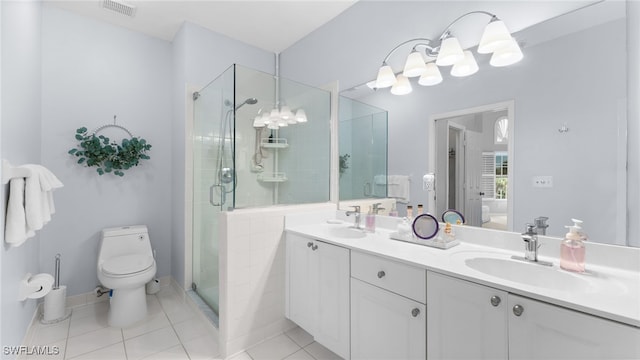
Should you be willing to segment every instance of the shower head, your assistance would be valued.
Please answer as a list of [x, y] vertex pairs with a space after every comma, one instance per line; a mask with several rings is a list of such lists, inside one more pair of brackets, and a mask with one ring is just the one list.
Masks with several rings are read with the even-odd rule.
[[[248, 98], [236, 106], [235, 108], [236, 112], [238, 109], [246, 104], [252, 105], [257, 103], [258, 102], [257, 98]], [[225, 100], [224, 103], [227, 106], [231, 106], [232, 104], [232, 102], [228, 100]]]

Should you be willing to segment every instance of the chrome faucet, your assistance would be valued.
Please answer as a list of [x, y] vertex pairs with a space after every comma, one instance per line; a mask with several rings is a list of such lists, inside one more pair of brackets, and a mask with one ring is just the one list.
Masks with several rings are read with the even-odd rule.
[[525, 257], [513, 256], [512, 258], [529, 262], [531, 262], [551, 267], [552, 263], [538, 260], [538, 248], [542, 245], [538, 243], [538, 235], [535, 230], [536, 226], [532, 224], [526, 224], [526, 232], [522, 233], [522, 238], [525, 243]]
[[549, 226], [546, 222], [549, 218], [544, 216], [540, 216], [540, 217], [534, 219], [535, 226], [537, 229], [537, 233], [540, 235], [546, 235], [546, 230]]
[[537, 256], [538, 249], [539, 247], [537, 233], [535, 230], [535, 226], [531, 224], [526, 224], [526, 232], [521, 234], [524, 242], [525, 240], [525, 258], [527, 261], [531, 261], [535, 262], [538, 261]]
[[361, 229], [360, 225], [360, 221], [361, 215], [360, 206], [349, 206], [354, 208], [354, 210], [352, 211], [346, 211], [346, 216], [350, 216], [353, 215], [355, 216], [354, 221], [355, 219], [353, 228], [360, 229]]
[[386, 208], [381, 207], [382, 203], [376, 203], [374, 204], [373, 205], [373, 214], [377, 215], [380, 210], [384, 210]]

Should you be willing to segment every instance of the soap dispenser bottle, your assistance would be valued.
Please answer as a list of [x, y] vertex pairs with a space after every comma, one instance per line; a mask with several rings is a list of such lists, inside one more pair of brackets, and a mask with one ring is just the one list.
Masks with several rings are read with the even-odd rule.
[[569, 230], [561, 244], [560, 255], [560, 267], [565, 270], [576, 272], [585, 272], [585, 248], [584, 241], [586, 241], [586, 235], [580, 231], [582, 222], [581, 220], [573, 219], [574, 225], [572, 226], [564, 226], [569, 229]]
[[374, 214], [372, 206], [369, 206], [369, 210], [367, 216], [366, 214], [365, 230], [369, 232], [375, 232], [375, 214]]
[[392, 207], [389, 213], [389, 216], [396, 217], [398, 216], [398, 212], [396, 207], [396, 203], [394, 202], [392, 205]]

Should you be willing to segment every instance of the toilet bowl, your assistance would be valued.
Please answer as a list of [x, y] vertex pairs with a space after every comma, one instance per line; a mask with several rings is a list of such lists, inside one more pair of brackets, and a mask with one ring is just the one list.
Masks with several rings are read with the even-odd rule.
[[108, 325], [115, 327], [126, 327], [141, 320], [147, 316], [145, 285], [154, 278], [157, 269], [146, 226], [139, 225], [114, 228], [109, 228], [102, 230], [97, 266], [98, 279], [103, 286], [113, 290], [110, 299], [110, 306], [108, 316]]

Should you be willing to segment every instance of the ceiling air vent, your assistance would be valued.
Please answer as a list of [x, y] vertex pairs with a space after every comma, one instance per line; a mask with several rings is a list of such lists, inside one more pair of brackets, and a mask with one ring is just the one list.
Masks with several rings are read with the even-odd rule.
[[128, 4], [124, 2], [112, 0], [103, 0], [102, 3], [103, 8], [111, 10], [120, 14], [125, 15], [130, 17], [134, 17], [136, 13], [136, 7]]

